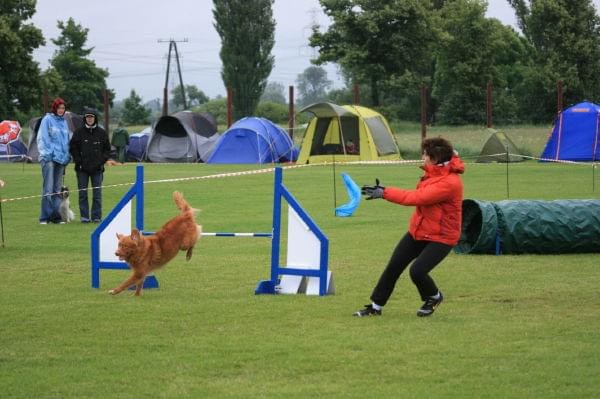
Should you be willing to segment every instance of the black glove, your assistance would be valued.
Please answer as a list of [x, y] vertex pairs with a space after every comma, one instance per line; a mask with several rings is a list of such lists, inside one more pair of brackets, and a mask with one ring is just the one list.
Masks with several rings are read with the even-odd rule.
[[380, 182], [378, 178], [376, 178], [376, 185], [374, 186], [368, 186], [366, 185], [362, 186], [361, 190], [361, 194], [365, 195], [367, 196], [366, 200], [369, 200], [383, 198], [385, 187], [381, 186], [380, 187]]

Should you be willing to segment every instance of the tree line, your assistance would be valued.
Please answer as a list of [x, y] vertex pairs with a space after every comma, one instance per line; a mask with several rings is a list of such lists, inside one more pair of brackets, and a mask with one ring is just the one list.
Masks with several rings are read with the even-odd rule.
[[310, 44], [320, 50], [316, 63], [337, 62], [349, 82], [360, 84], [374, 106], [384, 105], [393, 114], [402, 119], [418, 119], [420, 105], [419, 88], [424, 83], [428, 88], [429, 114], [438, 121], [452, 124], [483, 123], [486, 111], [486, 84], [491, 81], [494, 89], [494, 119], [506, 122], [549, 122], [556, 115], [557, 81], [563, 80], [565, 105], [585, 100], [600, 100], [600, 20], [591, 0], [507, 0], [515, 11], [520, 32], [494, 18], [486, 18], [487, 1], [480, 0], [397, 1], [391, 0], [320, 0], [323, 9], [333, 22], [323, 33], [317, 27], [310, 38]]
[[[498, 123], [522, 122], [545, 123], [551, 121], [556, 113], [556, 83], [563, 81], [564, 104], [600, 100], [600, 20], [591, 0], [506, 0], [515, 11], [519, 30], [503, 25], [499, 20], [486, 17], [487, 0], [320, 0], [320, 5], [332, 23], [326, 28], [314, 26], [308, 44], [318, 51], [314, 64], [297, 76], [296, 85], [299, 105], [326, 100], [341, 103], [351, 103], [353, 86], [360, 87], [361, 103], [378, 109], [390, 119], [420, 120], [420, 87], [427, 86], [429, 122], [453, 124], [482, 123], [486, 120], [486, 85], [491, 82], [493, 89], [494, 120]], [[58, 21], [59, 37], [51, 40], [57, 47], [46, 70], [42, 72], [32, 56], [32, 51], [46, 43], [41, 31], [27, 21], [35, 12], [35, 0], [0, 3], [0, 119], [23, 119], [39, 110], [42, 90], [46, 89], [51, 96], [66, 97], [72, 111], [81, 112], [77, 107], [90, 106], [103, 110], [103, 96], [109, 71], [98, 67], [89, 57], [93, 49], [86, 46], [88, 30], [71, 19]], [[221, 39], [221, 76], [225, 87], [233, 89], [234, 119], [255, 114], [260, 103], [285, 104], [286, 94], [283, 85], [268, 80], [275, 63], [272, 53], [276, 22], [273, 16], [273, 0], [213, 0], [214, 26]], [[149, 112], [133, 89], [124, 103], [123, 116], [132, 119], [148, 118]], [[187, 101], [194, 106], [207, 108], [224, 102], [222, 98], [211, 100], [195, 85], [185, 85]], [[331, 62], [338, 65], [346, 87], [329, 90], [331, 83], [321, 65]], [[180, 89], [171, 90], [174, 106], [184, 103]], [[115, 92], [109, 90], [111, 107]]]

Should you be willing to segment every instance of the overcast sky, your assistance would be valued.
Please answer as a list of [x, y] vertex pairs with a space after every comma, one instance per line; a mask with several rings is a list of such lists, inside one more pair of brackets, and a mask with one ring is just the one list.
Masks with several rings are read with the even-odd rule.
[[[188, 40], [177, 45], [180, 56], [184, 84], [194, 84], [212, 98], [226, 93], [220, 76], [221, 62], [219, 57], [220, 39], [213, 26], [212, 0], [104, 0], [100, 1], [84, 0], [38, 0], [33, 22], [43, 33], [48, 44], [34, 52], [35, 58], [44, 70], [55, 49], [50, 40], [58, 37], [57, 21], [72, 18], [79, 24], [88, 29], [88, 47], [95, 48], [90, 56], [98, 66], [109, 70], [108, 87], [115, 90], [117, 101], [127, 97], [133, 88], [146, 101], [161, 97], [164, 85], [169, 44], [158, 40]], [[329, 22], [319, 6], [318, 0], [275, 0], [273, 9], [276, 22], [275, 44], [272, 52], [275, 57], [275, 66], [268, 80], [281, 83], [286, 87], [294, 85], [298, 75], [309, 66], [313, 50], [307, 45], [311, 24], [315, 22], [322, 26], [327, 26]], [[488, 16], [497, 18], [506, 24], [515, 26], [514, 13], [506, 0], [489, 0]], [[337, 86], [341, 84], [335, 66], [329, 64], [326, 68], [330, 80]], [[177, 82], [176, 66], [173, 59], [171, 63], [170, 88]], [[594, 0], [594, 4], [598, 7], [600, 0]]]

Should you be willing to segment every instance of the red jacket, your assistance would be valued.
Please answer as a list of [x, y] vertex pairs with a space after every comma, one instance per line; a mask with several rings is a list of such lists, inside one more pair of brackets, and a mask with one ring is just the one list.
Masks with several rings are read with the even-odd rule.
[[446, 165], [429, 165], [420, 167], [426, 171], [415, 190], [405, 190], [393, 187], [385, 187], [383, 199], [403, 205], [413, 205], [417, 207], [410, 220], [409, 232], [415, 240], [424, 240], [438, 242], [449, 245], [454, 245], [459, 241], [461, 230], [462, 212], [463, 186], [460, 176], [464, 171], [464, 163], [456, 154]]

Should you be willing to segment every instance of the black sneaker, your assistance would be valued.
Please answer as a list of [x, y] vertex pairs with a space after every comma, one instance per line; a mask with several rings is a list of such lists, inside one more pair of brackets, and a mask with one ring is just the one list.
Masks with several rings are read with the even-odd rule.
[[430, 316], [435, 310], [439, 304], [441, 304], [444, 298], [441, 292], [439, 292], [439, 298], [435, 299], [431, 297], [426, 300], [422, 306], [417, 312], [417, 316], [422, 317]]
[[372, 316], [379, 316], [383, 313], [382, 312], [381, 310], [377, 310], [373, 308], [372, 304], [367, 304], [369, 305], [365, 305], [365, 308], [353, 313], [353, 316], [361, 317]]

